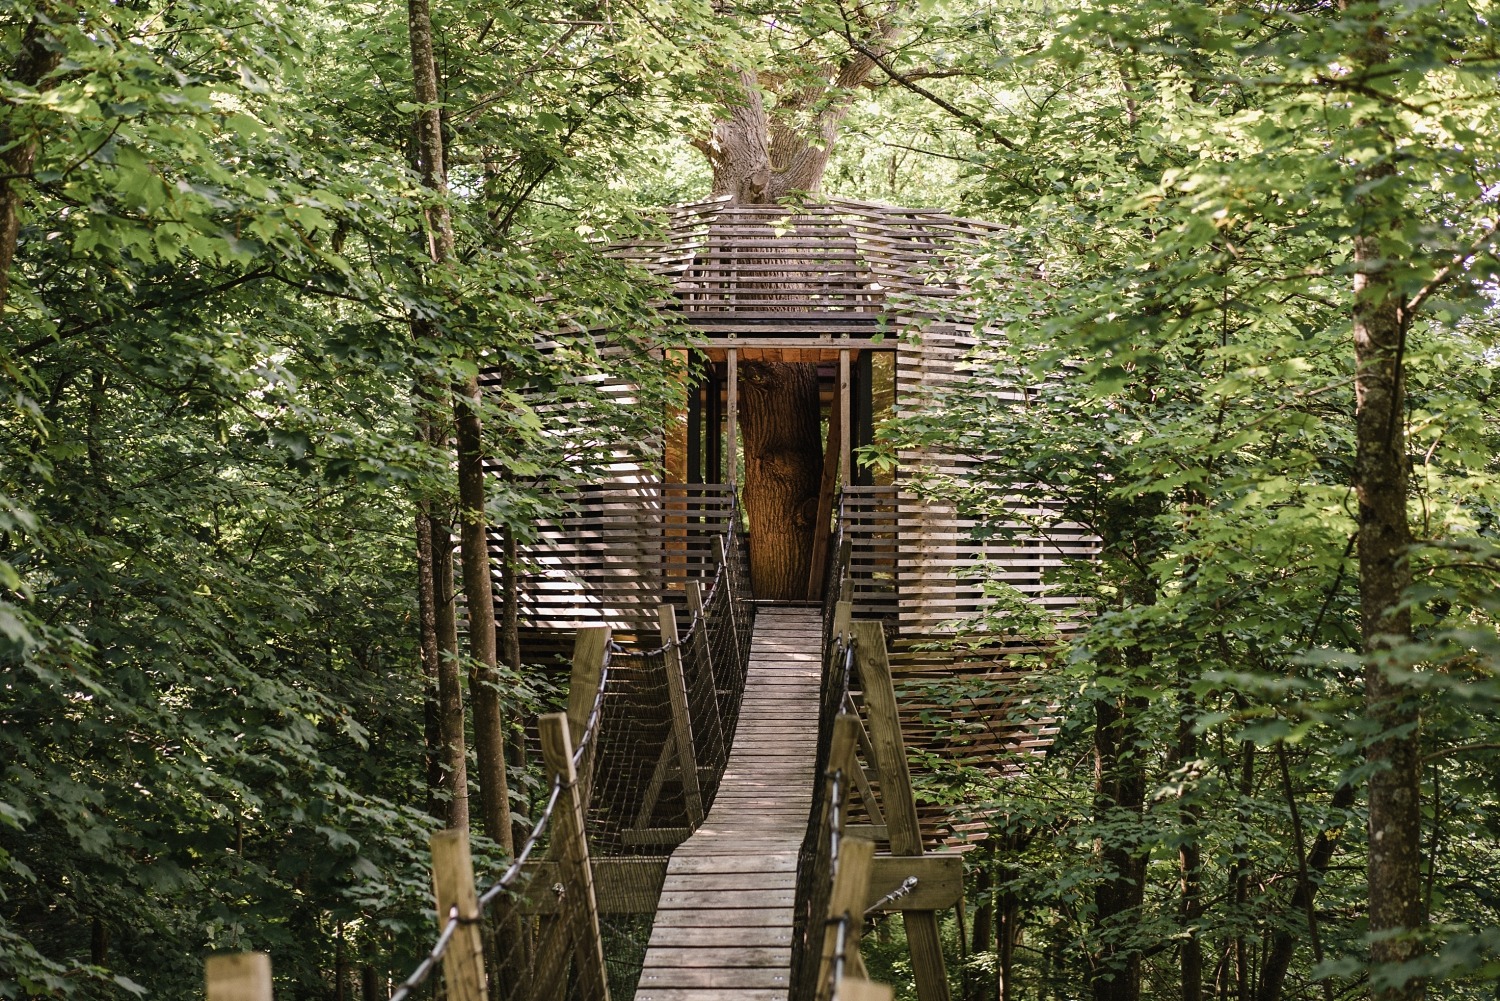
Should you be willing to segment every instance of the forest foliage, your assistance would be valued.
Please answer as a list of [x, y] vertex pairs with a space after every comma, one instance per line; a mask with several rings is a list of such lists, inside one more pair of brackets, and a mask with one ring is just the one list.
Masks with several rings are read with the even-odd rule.
[[[1018, 702], [1061, 721], [1053, 749], [1018, 777], [937, 768], [924, 787], [993, 827], [972, 872], [954, 991], [965, 998], [1213, 998], [1492, 997], [1500, 975], [1500, 502], [1496, 227], [1500, 212], [1500, 13], [1491, 2], [1052, 2], [947, 0], [880, 7], [893, 31], [878, 71], [857, 90], [823, 184], [826, 193], [926, 205], [1003, 223], [1004, 235], [966, 270], [990, 326], [968, 388], [883, 429], [884, 456], [908, 444], [949, 448], [984, 460], [975, 478], [925, 485], [1005, 534], [1077, 521], [1101, 538], [1099, 559], [1058, 568], [1054, 586], [1091, 602]], [[729, 96], [734, 66], [816, 75], [824, 59], [862, 44], [867, 6], [440, 2], [433, 9], [456, 246], [450, 267], [432, 268], [404, 6], [346, 2], [9, 0], [0, 13], [0, 194], [11, 239], [0, 336], [0, 997], [179, 997], [196, 993], [207, 951], [266, 948], [292, 995], [333, 996], [362, 968], [399, 976], [431, 934], [424, 859], [430, 801], [412, 528], [418, 502], [454, 509], [450, 453], [423, 438], [417, 386], [458, 384], [481, 366], [500, 373], [484, 413], [492, 521], [524, 537], [547, 500], [534, 484], [601, 458], [563, 451], [531, 406], [540, 396], [571, 401], [599, 441], [647, 437], [677, 388], [649, 351], [679, 338], [650, 307], [654, 287], [601, 251], [647, 226], [650, 208], [705, 195], [708, 171], [691, 147]], [[1376, 275], [1403, 305], [1399, 363], [1411, 533], [1408, 632], [1371, 655], [1361, 629], [1354, 274]], [[1388, 682], [1420, 761], [1420, 915], [1406, 961], [1369, 963], [1369, 756], [1393, 731], [1366, 704], [1369, 670]], [[974, 628], [1053, 636], [1057, 628], [995, 583], [1001, 613]], [[514, 719], [555, 699], [543, 679], [505, 669], [504, 704]], [[593, 396], [584, 377], [613, 366], [643, 390], [632, 409]], [[632, 330], [636, 352], [602, 357], [588, 329]], [[871, 968], [900, 983], [899, 950], [870, 937]], [[1001, 501], [1029, 492], [1046, 506], [1018, 529]], [[529, 787], [517, 773], [511, 799], [524, 814]]]

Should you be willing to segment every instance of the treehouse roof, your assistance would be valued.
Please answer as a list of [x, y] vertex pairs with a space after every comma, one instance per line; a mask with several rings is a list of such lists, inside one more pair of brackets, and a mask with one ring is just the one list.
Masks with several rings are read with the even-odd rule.
[[998, 225], [955, 217], [936, 210], [893, 207], [871, 202], [836, 200], [792, 206], [732, 204], [725, 198], [670, 208], [661, 238], [636, 242], [621, 250], [621, 255], [672, 281], [672, 299], [666, 304], [712, 340], [733, 340], [749, 346], [792, 348], [837, 340], [839, 348], [876, 346], [883, 335], [925, 320], [942, 319], [972, 322], [972, 311], [964, 302], [964, 287], [955, 277], [956, 267], [1002, 230]]

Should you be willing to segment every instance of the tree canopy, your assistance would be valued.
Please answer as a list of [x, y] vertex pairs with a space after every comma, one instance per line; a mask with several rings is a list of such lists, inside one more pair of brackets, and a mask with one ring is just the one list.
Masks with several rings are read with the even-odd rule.
[[[963, 627], [979, 638], [1026, 633], [1050, 644], [1015, 703], [1061, 722], [1053, 747], [1018, 775], [983, 767], [934, 768], [921, 791], [986, 825], [989, 838], [969, 858], [968, 922], [948, 926], [957, 997], [1064, 999], [1491, 998], [1500, 975], [1500, 408], [1499, 404], [1500, 10], [1486, 0], [943, 2], [780, 6], [671, 0], [424, 4], [13, 0], [0, 17], [0, 997], [177, 997], [197, 992], [207, 951], [268, 948], [291, 995], [346, 997], [362, 967], [381, 987], [428, 947], [425, 841], [471, 781], [525, 821], [537, 779], [517, 755], [460, 746], [494, 693], [502, 742], [559, 693], [512, 649], [461, 654], [431, 603], [454, 590], [448, 530], [487, 523], [523, 543], [551, 502], [545, 483], [602, 469], [611, 442], [648, 440], [685, 391], [672, 359], [693, 340], [653, 306], [662, 289], [607, 251], [652, 226], [652, 209], [717, 193], [753, 202], [848, 196], [939, 208], [1003, 225], [962, 274], [985, 324], [963, 385], [884, 424], [864, 461], [894, 466], [902, 449], [936, 447], [974, 458], [972, 477], [900, 472], [1002, 537], [1078, 522], [1100, 540], [1096, 559], [1060, 562], [1050, 586], [1086, 600], [1087, 614], [1059, 624], [994, 580], [995, 613]], [[468, 414], [488, 493], [459, 496]], [[868, 937], [871, 973], [905, 984], [898, 944]], [[430, 21], [435, 96], [421, 97], [417, 9]], [[479, 845], [499, 863], [509, 831], [489, 823]], [[602, 374], [636, 389], [626, 406], [599, 390]], [[1038, 500], [1035, 524], [1013, 523], [1016, 496]]]

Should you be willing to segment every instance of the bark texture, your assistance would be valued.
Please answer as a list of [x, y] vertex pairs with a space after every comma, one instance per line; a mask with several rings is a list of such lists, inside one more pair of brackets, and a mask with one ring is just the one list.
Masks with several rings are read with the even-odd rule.
[[859, 48], [838, 62], [807, 68], [792, 77], [739, 70], [736, 99], [713, 129], [710, 139], [695, 144], [708, 158], [713, 169], [712, 193], [741, 203], [774, 204], [819, 192], [829, 156], [858, 89], [878, 66], [867, 52], [882, 55], [898, 32], [894, 20], [897, 4], [862, 11], [863, 22], [853, 27], [860, 32]]
[[741, 365], [740, 419], [745, 449], [744, 501], [750, 524], [750, 572], [756, 598], [800, 601], [805, 595], [811, 559], [822, 459], [818, 381], [815, 365], [757, 362]]
[[[460, 515], [460, 554], [468, 608], [471, 656], [475, 665], [470, 681], [477, 762], [485, 834], [511, 854], [513, 845], [505, 760], [504, 727], [500, 704], [494, 593], [488, 554], [478, 378], [471, 378], [455, 388], [454, 403]], [[433, 262], [440, 267], [453, 258], [454, 236], [446, 199], [447, 181], [431, 18], [427, 0], [408, 0], [408, 21], [415, 96], [420, 107], [416, 124], [416, 141], [419, 169], [425, 184], [436, 196], [427, 211], [429, 248]]]
[[[1410, 962], [1422, 951], [1418, 935], [1423, 923], [1420, 717], [1412, 693], [1386, 670], [1387, 651], [1412, 637], [1411, 613], [1401, 604], [1411, 579], [1408, 558], [1412, 538], [1407, 508], [1408, 474], [1404, 421], [1404, 372], [1405, 304], [1384, 239], [1400, 220], [1401, 207], [1393, 148], [1357, 173], [1352, 322], [1355, 354], [1356, 442], [1354, 484], [1358, 507], [1359, 584], [1362, 640], [1367, 658], [1365, 717], [1379, 735], [1365, 750], [1370, 765], [1368, 889], [1372, 964], [1378, 967]], [[1365, 7], [1356, 14], [1359, 41], [1352, 60], [1357, 76], [1384, 73], [1391, 58], [1391, 43], [1379, 10]], [[1426, 993], [1420, 978], [1397, 984], [1384, 984], [1377, 969], [1372, 995], [1377, 1001], [1419, 1001]], [[1379, 120], [1356, 123], [1373, 136], [1384, 136]]]
[[[1390, 280], [1378, 237], [1363, 234], [1355, 239], [1356, 272], [1353, 317], [1356, 363], [1356, 495], [1359, 507], [1358, 540], [1362, 638], [1369, 661], [1366, 670], [1366, 717], [1383, 734], [1366, 749], [1367, 762], [1376, 766], [1370, 777], [1368, 874], [1372, 962], [1378, 965], [1409, 962], [1420, 950], [1414, 934], [1422, 923], [1420, 743], [1419, 716], [1409, 693], [1387, 674], [1381, 653], [1411, 636], [1410, 613], [1400, 604], [1410, 580], [1407, 556], [1412, 541], [1407, 513], [1407, 467], [1403, 421], [1403, 389], [1399, 355], [1402, 332], [1401, 304]], [[1421, 981], [1376, 990], [1373, 996], [1382, 1001], [1414, 1001], [1425, 994]]]
[[[0, 310], [4, 310], [8, 297], [11, 270], [18, 242], [20, 225], [20, 208], [39, 148], [39, 139], [35, 133], [24, 136], [14, 134], [13, 116], [0, 124], [0, 192]], [[44, 91], [50, 88], [49, 76], [58, 66], [62, 53], [49, 47], [46, 28], [40, 18], [33, 17], [23, 34], [17, 55], [9, 74], [11, 81]]]

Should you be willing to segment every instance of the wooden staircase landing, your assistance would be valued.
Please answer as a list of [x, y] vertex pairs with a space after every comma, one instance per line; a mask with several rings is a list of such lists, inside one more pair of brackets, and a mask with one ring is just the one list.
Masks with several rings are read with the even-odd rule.
[[743, 705], [725, 774], [711, 809], [700, 829], [674, 852], [669, 864], [637, 992], [636, 1001], [785, 1001], [788, 995], [797, 861], [811, 809], [817, 741], [821, 631], [819, 610], [799, 608], [762, 608], [757, 615]]

